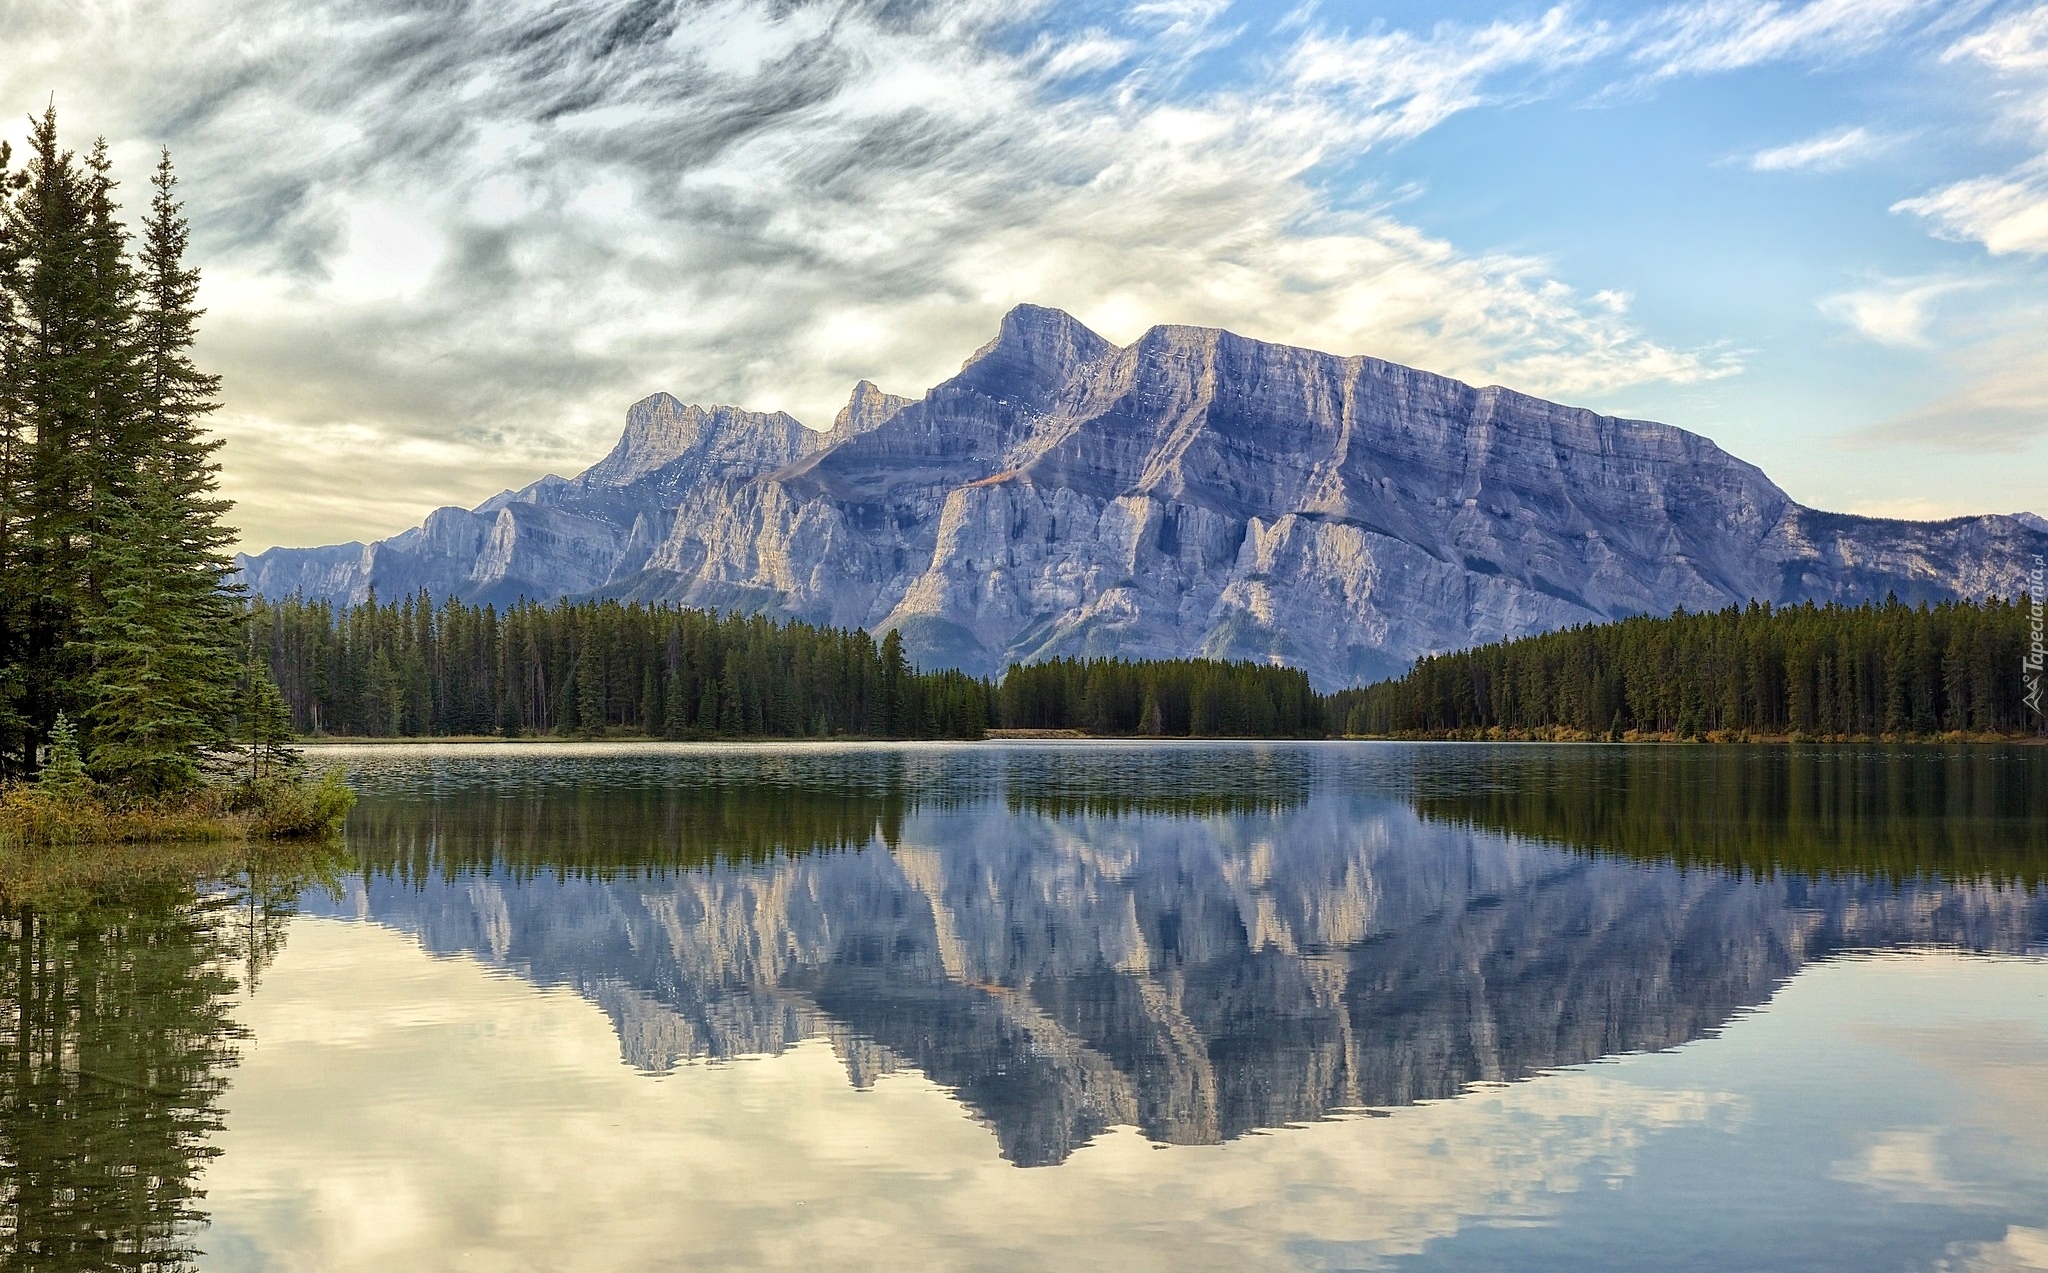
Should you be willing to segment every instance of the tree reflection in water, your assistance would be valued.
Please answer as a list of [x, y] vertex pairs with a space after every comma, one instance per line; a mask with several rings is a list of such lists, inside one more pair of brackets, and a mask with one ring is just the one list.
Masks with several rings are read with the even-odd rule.
[[777, 1053], [808, 1037], [828, 1037], [856, 1087], [910, 1066], [953, 1091], [1016, 1165], [1058, 1164], [1111, 1126], [1134, 1126], [1161, 1143], [1210, 1143], [1340, 1110], [1419, 1102], [1628, 1050], [1669, 1048], [1714, 1031], [1812, 961], [1846, 949], [1924, 944], [2024, 953], [2048, 934], [2048, 749], [1254, 746], [776, 750], [388, 755], [349, 826], [350, 878], [329, 904], [287, 872], [204, 886], [147, 885], [87, 903], [8, 909], [0, 929], [0, 1270], [179, 1269], [195, 1263], [204, 1208], [199, 1183], [242, 1037], [230, 1010], [277, 954], [294, 907], [378, 921], [545, 985], [571, 986], [610, 1017], [626, 1060], [653, 1074], [691, 1060]]
[[685, 1062], [778, 1053], [818, 1033], [831, 1038], [856, 1086], [906, 1066], [953, 1090], [1019, 1166], [1059, 1163], [1110, 1126], [1133, 1125], [1161, 1143], [1211, 1143], [1342, 1109], [1408, 1104], [1622, 1052], [1671, 1048], [1715, 1031], [1810, 962], [1845, 950], [1927, 944], [2019, 953], [2048, 935], [2042, 879], [2046, 750], [1961, 749], [1257, 747], [1151, 749], [1098, 747], [869, 754], [857, 763], [764, 754], [757, 762], [673, 760], [667, 781], [587, 762], [557, 770], [537, 761], [524, 786], [499, 769], [490, 796], [459, 780], [366, 799], [354, 826], [363, 874], [346, 909], [416, 935], [433, 952], [466, 952], [542, 986], [571, 986], [611, 1016], [625, 1060], [653, 1074]]
[[46, 908], [15, 903], [0, 921], [0, 1042], [0, 1270], [184, 1270], [196, 1259], [195, 1236], [205, 1217], [197, 1181], [220, 1125], [220, 1103], [244, 1035], [231, 1016], [232, 999], [277, 955], [302, 878], [260, 874], [209, 887], [162, 881]]

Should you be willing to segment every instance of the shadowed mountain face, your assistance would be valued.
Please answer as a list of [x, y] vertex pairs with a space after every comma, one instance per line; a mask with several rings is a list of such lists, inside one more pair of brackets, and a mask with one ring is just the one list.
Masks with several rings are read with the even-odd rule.
[[1924, 524], [1823, 513], [1796, 504], [1757, 469], [1678, 428], [1610, 417], [1382, 362], [1256, 342], [1214, 328], [1158, 327], [1120, 349], [1056, 310], [1021, 305], [957, 375], [913, 402], [861, 382], [828, 434], [807, 430], [785, 415], [685, 406], [663, 393], [635, 405], [615, 451], [573, 481], [552, 477], [469, 510], [439, 509], [419, 528], [371, 545], [275, 550], [238, 561], [253, 591], [352, 602], [421, 589], [479, 602], [594, 594], [786, 615], [829, 624], [900, 629], [918, 662], [992, 673], [1010, 662], [1064, 654], [1248, 657], [1303, 666], [1325, 688], [1390, 674], [1424, 654], [1596, 619], [1736, 603], [2014, 596], [2048, 537], [2036, 520], [1995, 515]]
[[[1844, 950], [1939, 944], [2018, 954], [2048, 942], [2043, 757], [2034, 754], [1614, 749], [1526, 767], [1511, 750], [1363, 751], [1274, 748], [1168, 752], [951, 752], [940, 763], [865, 752], [846, 762], [779, 757], [549, 787], [498, 777], [486, 792], [453, 773], [365, 799], [349, 833], [366, 869], [330, 909], [413, 932], [432, 952], [467, 953], [542, 984], [572, 986], [611, 1016], [626, 1061], [655, 1074], [684, 1061], [776, 1053], [809, 1036], [830, 1038], [856, 1086], [907, 1065], [954, 1089], [1017, 1165], [1055, 1164], [1110, 1126], [1133, 1125], [1161, 1143], [1211, 1143], [1341, 1110], [1406, 1104], [1620, 1052], [1673, 1047], [1712, 1032], [1811, 961]], [[1832, 876], [1796, 869], [1826, 848]], [[1703, 864], [1709, 847], [1739, 866]]]

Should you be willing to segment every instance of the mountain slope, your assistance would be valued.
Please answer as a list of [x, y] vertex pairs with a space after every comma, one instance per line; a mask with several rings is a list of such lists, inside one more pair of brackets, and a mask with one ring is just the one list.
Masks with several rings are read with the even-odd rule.
[[2033, 521], [1997, 515], [1921, 524], [1825, 513], [1799, 506], [1757, 469], [1683, 429], [1605, 416], [1363, 357], [1340, 357], [1193, 327], [1160, 326], [1120, 349], [1059, 311], [1020, 305], [958, 374], [912, 402], [861, 383], [829, 435], [808, 431], [787, 416], [684, 406], [663, 393], [635, 405], [614, 452], [573, 481], [552, 477], [469, 510], [439, 509], [419, 528], [370, 546], [274, 550], [240, 562], [254, 592], [352, 601], [420, 589], [482, 602], [594, 594], [771, 613], [903, 633], [914, 658], [981, 671], [1055, 654], [1253, 657], [1304, 666], [1325, 687], [1385, 675], [1429, 652], [1623, 614], [1730, 604], [2016, 594], [2048, 535]]

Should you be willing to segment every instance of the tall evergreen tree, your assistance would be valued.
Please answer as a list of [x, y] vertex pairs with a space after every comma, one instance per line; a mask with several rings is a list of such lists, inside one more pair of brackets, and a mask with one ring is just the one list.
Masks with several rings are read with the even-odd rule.
[[203, 311], [197, 305], [199, 274], [184, 261], [191, 234], [175, 192], [177, 181], [168, 151], [164, 150], [154, 174], [152, 204], [143, 224], [139, 253], [139, 300], [137, 318], [140, 414], [171, 495], [182, 503], [189, 548], [219, 555], [231, 544], [235, 532], [220, 521], [232, 505], [217, 495], [219, 439], [204, 436], [201, 421], [218, 408], [219, 376], [199, 372], [189, 355]]
[[12, 170], [13, 153], [10, 144], [0, 140], [0, 781], [18, 769], [28, 756], [32, 732], [25, 708], [29, 605], [33, 593], [27, 565], [23, 501], [26, 488], [27, 427], [16, 377], [24, 352], [23, 331], [15, 301], [19, 284], [21, 256], [16, 233], [15, 203], [27, 177]]
[[15, 178], [0, 164], [0, 457], [0, 572], [7, 584], [0, 606], [0, 775], [33, 769], [37, 743], [61, 711], [80, 723], [95, 771], [159, 792], [195, 781], [203, 751], [223, 744], [238, 673], [233, 640], [240, 603], [225, 586], [232, 532], [220, 522], [229, 505], [217, 497], [217, 444], [201, 432], [219, 382], [198, 372], [189, 358], [197, 317], [197, 275], [183, 261], [188, 239], [167, 154], [158, 165], [138, 253], [121, 223], [111, 162], [103, 139], [82, 162], [60, 146], [53, 107], [31, 122], [27, 164]]
[[22, 184], [8, 208], [6, 231], [13, 270], [7, 299], [18, 332], [7, 378], [18, 443], [25, 450], [18, 461], [20, 565], [19, 709], [30, 727], [15, 762], [24, 768], [32, 763], [33, 745], [61, 709], [77, 706], [73, 688], [79, 665], [71, 641], [84, 599], [92, 509], [91, 442], [95, 434], [94, 281], [89, 233], [91, 185], [72, 154], [59, 146], [54, 107], [32, 122]]
[[221, 626], [192, 621], [214, 610], [220, 582], [212, 569], [195, 568], [181, 545], [182, 508], [158, 476], [146, 472], [109, 522], [109, 531], [125, 540], [125, 551], [104, 554], [103, 603], [89, 614], [80, 632], [88, 663], [83, 689], [90, 725], [90, 764], [97, 778], [142, 795], [173, 794], [199, 783], [203, 753], [224, 744], [225, 724], [234, 709], [233, 682], [220, 673], [235, 666]]

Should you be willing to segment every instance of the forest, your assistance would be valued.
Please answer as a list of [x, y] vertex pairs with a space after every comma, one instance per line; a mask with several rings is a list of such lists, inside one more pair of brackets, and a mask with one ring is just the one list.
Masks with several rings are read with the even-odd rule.
[[126, 796], [160, 799], [202, 786], [209, 757], [232, 751], [253, 730], [274, 743], [280, 705], [260, 670], [242, 660], [242, 607], [230, 583], [228, 502], [217, 495], [219, 441], [204, 430], [220, 385], [190, 358], [198, 317], [198, 273], [184, 261], [189, 237], [168, 152], [158, 160], [137, 234], [120, 221], [119, 189], [103, 139], [82, 159], [59, 144], [54, 106], [32, 122], [26, 161], [17, 170], [11, 148], [0, 142], [0, 780], [29, 776], [47, 750], [68, 787], [90, 782]]
[[1403, 677], [1332, 696], [1329, 711], [1344, 733], [1383, 736], [1568, 736], [1615, 739], [1638, 736], [1864, 738], [1957, 734], [2012, 735], [2039, 731], [2042, 720], [2023, 702], [2022, 660], [2028, 646], [2031, 603], [2025, 598], [1960, 601], [1910, 607], [1891, 598], [1880, 604], [1773, 607], [1765, 603], [1576, 627], [1422, 659]]
[[419, 595], [389, 603], [373, 598], [346, 609], [297, 599], [252, 602], [248, 639], [303, 734], [378, 737], [554, 735], [572, 737], [632, 736], [677, 739], [760, 737], [969, 738], [994, 728], [1078, 730], [1088, 733], [1171, 736], [1321, 736], [1327, 732], [1324, 703], [1297, 669], [1206, 660], [1061, 659], [1011, 668], [998, 684], [951, 670], [920, 671], [910, 666], [895, 631], [877, 641], [865, 631], [616, 601], [525, 602], [500, 610]]
[[1605, 738], [2011, 736], [2037, 726], [2023, 700], [2019, 667], [2028, 637], [2028, 601], [1733, 608], [1588, 625], [1423, 659], [1404, 678], [1321, 695], [1298, 669], [1248, 662], [1058, 658], [1010, 667], [997, 681], [911, 668], [893, 631], [878, 643], [864, 631], [611, 601], [521, 603], [503, 611], [421, 596], [342, 608], [294, 599], [252, 602], [247, 639], [301, 734], [364, 737], [521, 736], [973, 738], [995, 728], [1143, 737], [1503, 736]]

